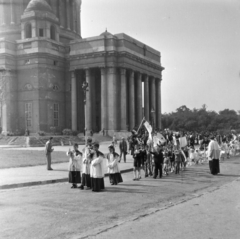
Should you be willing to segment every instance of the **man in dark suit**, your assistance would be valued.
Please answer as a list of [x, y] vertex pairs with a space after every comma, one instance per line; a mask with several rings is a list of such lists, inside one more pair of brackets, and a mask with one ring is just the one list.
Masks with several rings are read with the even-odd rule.
[[127, 145], [127, 143], [125, 139], [125, 138], [122, 137], [120, 142], [119, 145], [120, 153], [120, 157], [119, 162], [121, 162], [122, 155], [123, 155], [123, 159], [126, 164]]
[[46, 142], [45, 147], [45, 153], [47, 161], [47, 170], [53, 170], [51, 167], [51, 153], [52, 153], [54, 149], [52, 147], [52, 141], [53, 137], [50, 137], [48, 141]]

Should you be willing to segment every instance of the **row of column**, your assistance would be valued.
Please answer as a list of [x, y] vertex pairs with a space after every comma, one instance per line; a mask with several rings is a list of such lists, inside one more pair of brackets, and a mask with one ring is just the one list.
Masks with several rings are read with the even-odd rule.
[[80, 5], [74, 0], [63, 0], [58, 2], [60, 3], [58, 4], [57, 5], [56, 14], [59, 19], [60, 27], [65, 28], [69, 30], [71, 30], [77, 33], [81, 34], [80, 25], [80, 14], [81, 10], [80, 9], [81, 5]]
[[[129, 70], [127, 75], [127, 69], [121, 68], [120, 71], [120, 77], [117, 73], [117, 68], [114, 67], [110, 68], [101, 68], [101, 129], [108, 130], [120, 130], [124, 131], [133, 129], [134, 127], [139, 126], [144, 115], [147, 121], [151, 121], [155, 128], [161, 128], [161, 77], [157, 78]], [[90, 79], [90, 69], [86, 69], [86, 82], [88, 82], [89, 89], [86, 94], [86, 128], [90, 131], [92, 128], [92, 114], [94, 107], [94, 101], [92, 98], [93, 83]], [[71, 72], [71, 93], [72, 115], [72, 129], [77, 130], [77, 87], [75, 72]], [[144, 82], [144, 112], [142, 111], [143, 107], [142, 103], [143, 99], [142, 88], [142, 82]]]

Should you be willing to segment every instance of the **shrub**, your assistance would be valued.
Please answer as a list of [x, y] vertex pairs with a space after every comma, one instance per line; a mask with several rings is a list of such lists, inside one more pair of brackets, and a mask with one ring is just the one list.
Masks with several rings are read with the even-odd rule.
[[65, 129], [62, 131], [63, 135], [72, 135], [73, 133], [71, 129]]
[[72, 135], [75, 136], [79, 135], [78, 134], [78, 131], [72, 131]]
[[45, 132], [43, 131], [39, 131], [38, 134], [40, 136], [44, 136], [45, 134]]
[[8, 131], [6, 135], [9, 136], [14, 136], [14, 134], [15, 133], [11, 132]]

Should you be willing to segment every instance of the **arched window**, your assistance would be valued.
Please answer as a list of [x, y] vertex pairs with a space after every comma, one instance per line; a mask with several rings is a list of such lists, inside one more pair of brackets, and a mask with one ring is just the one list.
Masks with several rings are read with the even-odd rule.
[[25, 38], [32, 38], [32, 27], [30, 23], [27, 23], [25, 26]]
[[52, 25], [50, 28], [50, 37], [52, 40], [56, 40], [56, 34], [55, 27]]

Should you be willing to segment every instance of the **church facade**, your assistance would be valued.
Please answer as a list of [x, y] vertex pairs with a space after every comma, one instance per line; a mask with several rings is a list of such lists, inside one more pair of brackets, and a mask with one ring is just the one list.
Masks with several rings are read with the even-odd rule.
[[[110, 135], [117, 132], [128, 131], [139, 125], [143, 117], [152, 122], [155, 128], [161, 128], [161, 93], [162, 69], [160, 52], [123, 33], [114, 35], [106, 31], [98, 36], [87, 38], [81, 38], [81, 0], [0, 0], [0, 104], [1, 125], [3, 133], [19, 131], [27, 129], [33, 134], [40, 131], [49, 132], [54, 128], [57, 133], [66, 128], [81, 132], [85, 130], [96, 132], [104, 131]], [[86, 82], [88, 87], [85, 95], [82, 87]]]

